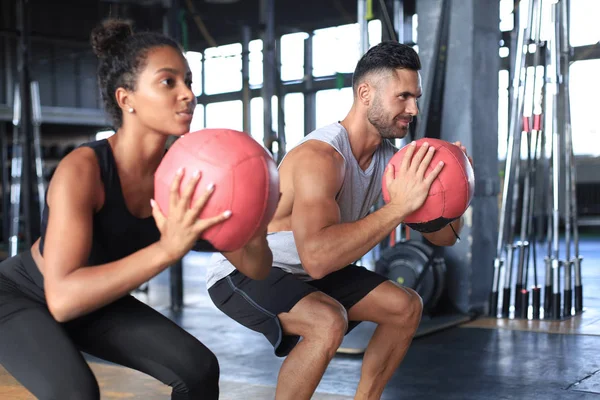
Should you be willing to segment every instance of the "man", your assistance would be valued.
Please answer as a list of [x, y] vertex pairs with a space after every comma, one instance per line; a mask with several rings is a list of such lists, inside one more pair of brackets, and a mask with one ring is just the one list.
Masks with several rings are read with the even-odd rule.
[[[385, 167], [396, 150], [389, 139], [405, 137], [412, 119], [418, 112], [417, 100], [421, 95], [419, 71], [421, 67], [418, 55], [408, 46], [394, 42], [384, 42], [370, 49], [358, 63], [353, 76], [354, 102], [344, 120], [316, 130], [304, 138], [282, 161], [279, 168], [282, 195], [275, 215], [269, 226], [269, 244], [273, 253], [274, 267], [265, 281], [251, 280], [239, 272], [222, 257], [210, 265], [208, 283], [210, 296], [220, 310], [243, 325], [264, 335], [273, 344], [276, 356], [287, 356], [280, 370], [275, 399], [310, 399], [346, 333], [361, 321], [372, 321], [378, 325], [364, 355], [360, 380], [355, 399], [379, 399], [387, 383], [405, 355], [420, 321], [422, 310], [422, 300], [414, 290], [400, 287], [378, 274], [352, 264], [380, 242], [410, 214], [424, 203], [430, 186], [443, 167], [438, 164], [430, 174], [424, 174], [433, 155], [433, 148], [409, 146], [405, 164], [395, 171]], [[456, 238], [449, 225], [440, 231], [423, 235], [432, 243], [443, 246], [454, 245]], [[381, 194], [382, 175], [388, 174], [390, 202], [373, 213], [368, 213]], [[458, 220], [453, 222], [454, 229], [459, 233], [462, 223]]]

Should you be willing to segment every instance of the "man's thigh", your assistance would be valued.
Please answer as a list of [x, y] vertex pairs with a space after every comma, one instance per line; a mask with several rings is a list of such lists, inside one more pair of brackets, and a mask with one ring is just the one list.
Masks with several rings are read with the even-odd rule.
[[381, 287], [387, 286], [382, 284], [389, 281], [387, 277], [374, 272], [362, 267], [354, 265], [350, 265], [328, 275], [321, 279], [307, 282], [312, 286], [328, 295], [343, 305], [348, 312], [349, 327], [348, 332], [358, 325], [360, 321], [371, 320], [366, 318], [353, 318], [351, 311], [360, 303], [369, 296], [372, 292], [381, 290]]
[[227, 315], [242, 325], [252, 330], [263, 334], [272, 345], [277, 356], [286, 356], [299, 340], [299, 336], [285, 334], [282, 324], [278, 316], [283, 313], [288, 313], [297, 303], [308, 295], [319, 290], [289, 273], [274, 267], [267, 278], [263, 280], [251, 280], [236, 270], [213, 285], [209, 290], [209, 295], [216, 306]]

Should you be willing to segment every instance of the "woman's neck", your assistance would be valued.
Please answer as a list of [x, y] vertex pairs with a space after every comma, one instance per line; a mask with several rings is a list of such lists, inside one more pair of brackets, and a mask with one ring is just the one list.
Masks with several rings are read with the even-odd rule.
[[154, 174], [160, 163], [164, 155], [167, 136], [156, 133], [147, 132], [141, 133], [132, 132], [121, 128], [112, 136], [108, 139], [119, 168], [131, 175], [145, 176]]

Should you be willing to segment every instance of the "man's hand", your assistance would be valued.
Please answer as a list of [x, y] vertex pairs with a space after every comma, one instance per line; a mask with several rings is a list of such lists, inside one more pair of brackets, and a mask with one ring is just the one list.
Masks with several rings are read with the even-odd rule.
[[386, 170], [386, 178], [387, 188], [390, 195], [390, 205], [402, 210], [401, 214], [408, 215], [419, 209], [423, 204], [427, 198], [430, 188], [432, 184], [443, 168], [443, 162], [438, 163], [430, 173], [426, 174], [427, 170], [435, 152], [435, 148], [429, 146], [426, 142], [417, 149], [414, 141], [408, 147], [400, 165], [395, 168], [391, 163]]
[[468, 155], [466, 147], [462, 145], [460, 141], [457, 141], [453, 143], [453, 144], [459, 147], [464, 153], [467, 157], [471, 165], [472, 168], [473, 166], [473, 162], [472, 157], [471, 157]]

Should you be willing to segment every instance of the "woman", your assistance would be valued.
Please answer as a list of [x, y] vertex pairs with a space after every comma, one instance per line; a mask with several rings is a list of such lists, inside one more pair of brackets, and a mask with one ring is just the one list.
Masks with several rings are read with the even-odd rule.
[[[168, 136], [188, 133], [196, 100], [191, 88], [191, 72], [178, 44], [167, 37], [154, 33], [133, 33], [128, 22], [108, 19], [92, 32], [92, 46], [99, 59], [98, 76], [106, 109], [114, 123], [117, 133], [108, 139], [84, 144], [61, 160], [49, 185], [40, 238], [31, 249], [0, 264], [0, 364], [39, 399], [100, 399], [99, 388], [92, 372], [82, 356], [81, 351], [146, 373], [173, 387], [171, 399], [218, 399], [219, 366], [215, 355], [199, 341], [163, 315], [130, 296], [129, 292], [158, 274], [193, 248], [204, 230], [227, 219], [231, 212], [201, 220], [197, 217], [215, 186], [210, 184], [201, 200], [189, 201], [202, 171], [180, 171], [172, 184], [169, 214], [166, 218], [153, 200], [153, 175], [161, 160]], [[242, 273], [256, 279], [264, 279], [270, 270], [272, 256], [263, 231], [238, 251], [225, 254]], [[196, 178], [180, 188], [181, 178], [188, 173]]]

